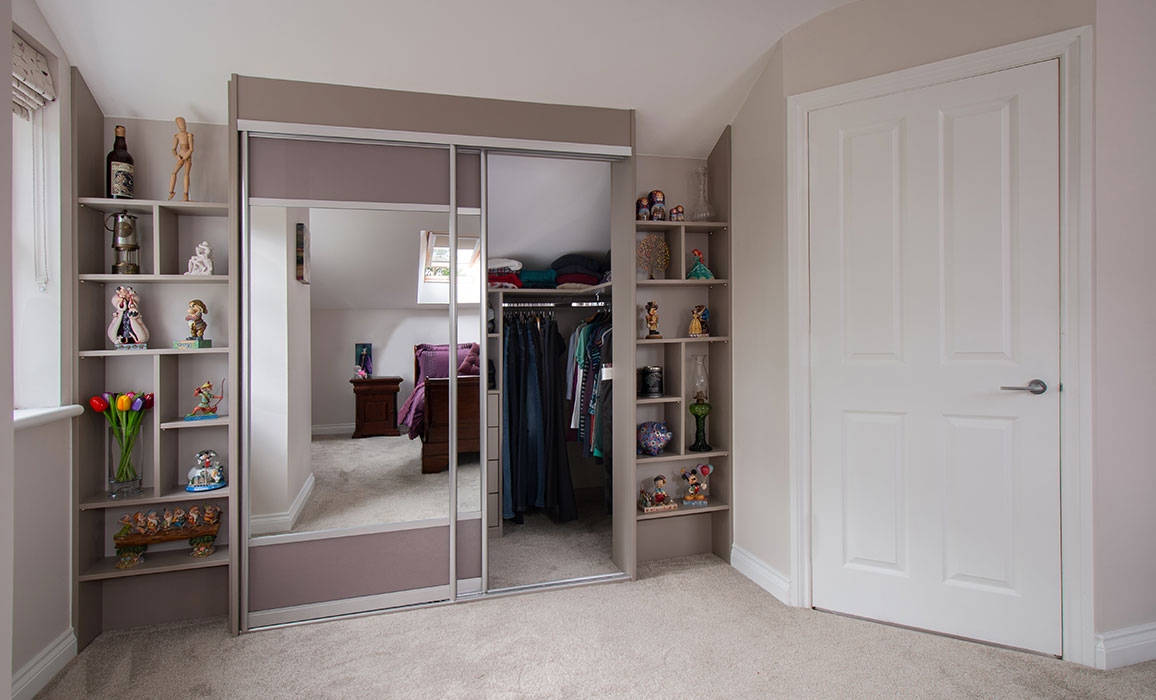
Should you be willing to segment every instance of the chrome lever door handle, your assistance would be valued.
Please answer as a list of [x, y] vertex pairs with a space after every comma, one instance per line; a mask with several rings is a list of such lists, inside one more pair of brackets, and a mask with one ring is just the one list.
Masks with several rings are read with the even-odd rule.
[[1038, 395], [1045, 393], [1048, 388], [1045, 382], [1039, 379], [1033, 379], [1025, 386], [1001, 386], [1000, 389], [1006, 391], [1027, 391], [1033, 394]]

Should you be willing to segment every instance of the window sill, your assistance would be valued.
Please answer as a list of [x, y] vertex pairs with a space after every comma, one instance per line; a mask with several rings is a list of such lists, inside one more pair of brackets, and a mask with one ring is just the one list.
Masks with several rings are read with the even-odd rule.
[[83, 407], [79, 405], [66, 405], [57, 407], [26, 409], [14, 409], [13, 414], [13, 426], [16, 431], [32, 428], [56, 421], [69, 419], [83, 414]]

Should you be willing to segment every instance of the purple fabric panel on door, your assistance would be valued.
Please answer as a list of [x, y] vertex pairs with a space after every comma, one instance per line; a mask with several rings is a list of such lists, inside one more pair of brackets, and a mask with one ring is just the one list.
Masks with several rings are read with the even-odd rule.
[[271, 198], [449, 205], [449, 149], [265, 138], [250, 139], [250, 197]]
[[[448, 584], [448, 525], [418, 529], [330, 538], [250, 548], [250, 610], [255, 611], [409, 590]], [[480, 545], [480, 520], [473, 519], [458, 521], [458, 579], [475, 578], [481, 574]]]

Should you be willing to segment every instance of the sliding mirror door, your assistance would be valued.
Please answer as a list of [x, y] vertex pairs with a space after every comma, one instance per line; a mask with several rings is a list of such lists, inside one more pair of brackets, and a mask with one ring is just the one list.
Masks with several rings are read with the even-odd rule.
[[[245, 369], [249, 389], [246, 426], [248, 536], [245, 583], [246, 629], [447, 599], [455, 595], [451, 581], [451, 524], [454, 511], [479, 517], [480, 469], [475, 465], [473, 498], [455, 492], [451, 474], [465, 480], [468, 470], [449, 469], [450, 387], [463, 360], [450, 344], [471, 341], [480, 325], [475, 302], [472, 324], [459, 318], [460, 340], [454, 338], [449, 290], [450, 238], [456, 238], [458, 217], [451, 217], [450, 148], [249, 138], [246, 229], [248, 330]], [[457, 559], [458, 579], [480, 579], [480, 555]]]

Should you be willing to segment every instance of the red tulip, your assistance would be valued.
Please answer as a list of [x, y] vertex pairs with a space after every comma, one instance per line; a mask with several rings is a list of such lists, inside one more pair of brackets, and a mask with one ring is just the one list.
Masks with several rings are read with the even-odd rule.
[[88, 401], [93, 410], [97, 412], [103, 412], [109, 408], [109, 404], [106, 400], [99, 396], [94, 396]]
[[143, 406], [144, 410], [148, 410], [152, 408], [154, 404], [154, 393], [146, 393], [143, 398], [144, 402]]

